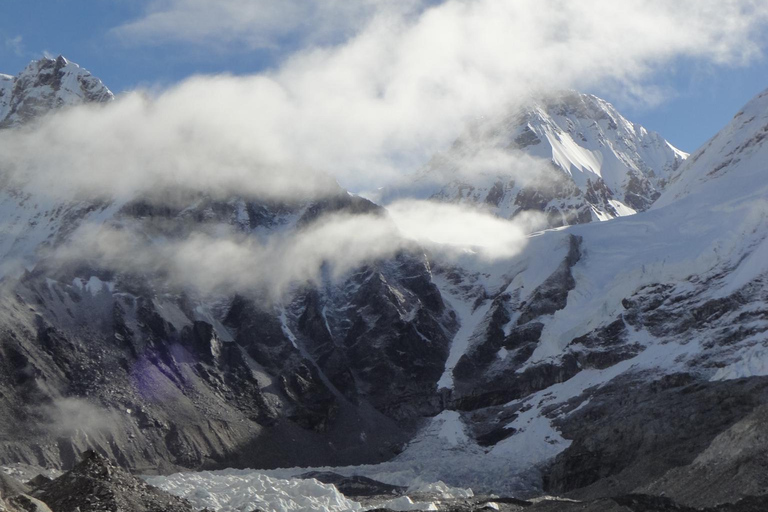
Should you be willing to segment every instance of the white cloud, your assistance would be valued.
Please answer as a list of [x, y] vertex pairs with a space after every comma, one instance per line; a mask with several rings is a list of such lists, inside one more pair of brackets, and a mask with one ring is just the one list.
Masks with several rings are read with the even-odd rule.
[[[193, 78], [150, 100], [134, 92], [107, 109], [75, 109], [50, 120], [34, 133], [3, 134], [6, 162], [44, 182], [71, 180], [75, 186], [105, 186], [126, 193], [164, 183], [230, 190], [263, 191], [267, 194], [300, 194], [320, 183], [315, 171], [330, 173], [352, 190], [369, 190], [390, 184], [406, 172], [413, 171], [457, 137], [471, 120], [505, 113], [536, 91], [588, 87], [606, 83], [623, 84], [633, 91], [652, 91], [650, 101], [658, 99], [653, 87], [642, 87], [652, 71], [683, 57], [722, 64], [738, 64], [759, 54], [768, 13], [768, 4], [754, 0], [632, 0], [546, 1], [453, 0], [429, 8], [417, 15], [404, 15], [398, 11], [380, 11], [364, 29], [343, 44], [299, 52], [273, 72], [245, 77], [218, 76]], [[194, 3], [197, 10], [219, 2]]]
[[403, 250], [417, 248], [412, 241], [447, 244], [446, 257], [456, 256], [470, 250], [482, 258], [494, 259], [511, 257], [523, 249], [527, 242], [526, 234], [536, 226], [536, 217], [522, 217], [513, 221], [502, 220], [483, 212], [455, 205], [444, 205], [423, 201], [410, 201], [392, 204], [391, 215], [371, 215], [329, 214], [294, 232], [273, 235], [266, 241], [239, 233], [217, 229], [207, 232], [198, 229], [180, 238], [149, 238], [142, 227], [129, 223], [119, 226], [86, 224], [72, 234], [67, 244], [56, 251], [53, 256], [62, 261], [89, 261], [112, 269], [164, 277], [171, 286], [191, 287], [204, 294], [260, 291], [273, 298], [279, 298], [294, 285], [309, 282], [320, 283], [321, 274], [337, 279], [364, 264], [391, 257]]
[[294, 147], [285, 132], [276, 132], [280, 110], [269, 113], [271, 101], [282, 102], [281, 91], [268, 81], [258, 78], [241, 80], [219, 77], [192, 80], [152, 101], [140, 93], [127, 94], [108, 106], [84, 106], [60, 112], [24, 129], [0, 131], [0, 143], [9, 150], [4, 155], [3, 168], [16, 182], [37, 193], [63, 199], [84, 194], [128, 200], [137, 195], [164, 194], [166, 189], [185, 189], [204, 192], [219, 197], [236, 193], [261, 198], [282, 198], [305, 197], [338, 191], [338, 187], [331, 177], [293, 157]]
[[24, 47], [22, 35], [18, 35], [14, 37], [5, 37], [5, 48], [13, 52], [16, 56], [20, 57], [24, 55]]
[[483, 258], [492, 259], [508, 258], [517, 254], [526, 244], [527, 234], [545, 226], [543, 215], [536, 212], [529, 212], [518, 216], [512, 221], [501, 219], [480, 210], [458, 205], [425, 201], [404, 200], [396, 202], [386, 207], [403, 236], [424, 243], [428, 242], [444, 245], [455, 251], [471, 250]]

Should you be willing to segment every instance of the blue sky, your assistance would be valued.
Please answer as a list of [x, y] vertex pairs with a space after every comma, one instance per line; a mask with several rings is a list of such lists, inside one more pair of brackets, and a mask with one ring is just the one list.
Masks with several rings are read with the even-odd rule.
[[[16, 74], [31, 60], [46, 54], [62, 54], [91, 71], [117, 93], [140, 87], [168, 86], [192, 75], [220, 73], [249, 74], [277, 66], [294, 51], [306, 43], [307, 25], [291, 26], [264, 43], [238, 37], [199, 42], [181, 37], [145, 37], [149, 32], [141, 32], [137, 37], [125, 37], [125, 32], [114, 30], [170, 5], [178, 9], [186, 0], [103, 0], [3, 0], [0, 15], [0, 72]], [[764, 57], [754, 56], [746, 65], [720, 64], [688, 58], [675, 59], [660, 67], [646, 84], [662, 90], [664, 100], [654, 105], [628, 101], [613, 88], [592, 84], [588, 90], [614, 103], [629, 118], [657, 131], [683, 150], [692, 151], [713, 135], [752, 97], [768, 87], [768, 66]], [[334, 27], [333, 35], [324, 34], [309, 42], [318, 45], [339, 43], [350, 26]]]

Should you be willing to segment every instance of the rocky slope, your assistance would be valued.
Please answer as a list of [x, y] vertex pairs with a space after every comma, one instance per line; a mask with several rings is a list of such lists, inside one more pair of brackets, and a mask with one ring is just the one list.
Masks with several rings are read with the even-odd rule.
[[523, 211], [534, 210], [546, 213], [550, 227], [555, 227], [610, 219], [646, 210], [661, 194], [672, 174], [687, 157], [656, 133], [626, 119], [609, 103], [592, 95], [569, 91], [549, 95], [498, 121], [483, 121], [454, 143], [451, 149], [435, 157], [413, 182], [387, 193], [385, 200], [416, 195], [440, 200], [481, 206], [504, 218], [511, 218]]

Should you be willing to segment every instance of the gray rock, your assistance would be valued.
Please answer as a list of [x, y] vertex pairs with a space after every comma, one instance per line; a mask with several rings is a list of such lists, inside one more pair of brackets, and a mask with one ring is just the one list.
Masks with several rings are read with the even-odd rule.
[[91, 451], [85, 453], [81, 462], [68, 472], [36, 491], [35, 495], [57, 512], [81, 512], [110, 510], [130, 512], [191, 512], [195, 510], [190, 503], [182, 498], [171, 495], [149, 485], [95, 452]]

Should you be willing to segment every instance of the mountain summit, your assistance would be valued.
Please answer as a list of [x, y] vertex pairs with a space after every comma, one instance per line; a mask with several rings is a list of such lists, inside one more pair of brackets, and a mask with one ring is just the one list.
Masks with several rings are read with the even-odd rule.
[[38, 116], [55, 109], [87, 102], [108, 102], [114, 98], [113, 94], [100, 80], [84, 69], [60, 55], [56, 58], [44, 58], [32, 62], [20, 73], [15, 77], [0, 74], [0, 128], [20, 125]]
[[420, 196], [446, 201], [482, 205], [504, 218], [510, 218], [527, 209], [546, 212], [551, 227], [611, 219], [645, 210], [659, 197], [670, 177], [687, 156], [656, 133], [626, 119], [609, 103], [593, 95], [564, 91], [535, 100], [499, 121], [476, 126], [455, 142], [451, 149], [434, 157], [413, 183], [395, 192], [393, 196], [407, 195], [417, 190]]

